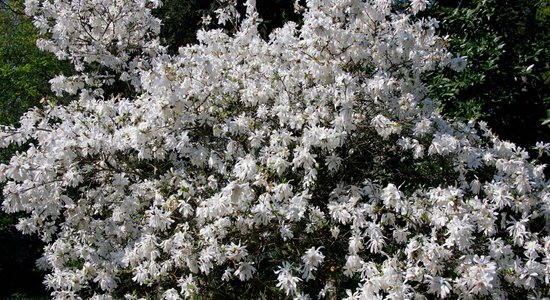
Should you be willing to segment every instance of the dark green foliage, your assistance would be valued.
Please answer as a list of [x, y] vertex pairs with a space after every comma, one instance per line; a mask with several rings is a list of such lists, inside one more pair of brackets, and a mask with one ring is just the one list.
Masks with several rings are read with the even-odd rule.
[[[202, 23], [202, 17], [208, 15], [212, 16], [212, 23], [207, 27], [212, 28], [216, 28], [220, 27], [215, 19], [215, 10], [221, 6], [216, 0], [167, 0], [163, 2], [163, 6], [155, 11], [153, 14], [162, 20], [162, 26], [160, 35], [162, 43], [168, 46], [169, 52], [176, 53], [179, 47], [196, 43], [196, 31], [204, 26]], [[256, 0], [257, 9], [261, 22], [259, 26], [259, 31], [262, 36], [267, 39], [272, 30], [281, 26], [288, 21], [292, 21], [299, 22], [299, 15], [294, 12], [294, 0]], [[244, 16], [246, 10], [242, 0], [238, 0], [238, 9], [241, 16]], [[301, 1], [301, 5], [305, 5], [305, 1]], [[230, 30], [229, 26], [223, 28]]]
[[[294, 12], [294, 1], [286, 0], [257, 0], [257, 7], [258, 13], [262, 21], [259, 27], [260, 34], [265, 38], [267, 38], [273, 29], [277, 28], [282, 27], [285, 22], [292, 21], [300, 24], [300, 16]], [[305, 6], [305, 1], [300, 1], [301, 5]]]
[[215, 0], [167, 0], [163, 2], [163, 6], [155, 11], [154, 15], [162, 20], [162, 25], [160, 34], [162, 43], [168, 46], [170, 53], [176, 53], [178, 48], [186, 45], [196, 43], [196, 31], [201, 27], [202, 15], [213, 12]]
[[516, 1], [494, 0], [480, 0], [446, 1], [442, 0], [425, 13], [441, 21], [440, 35], [450, 35], [449, 47], [452, 52], [468, 57], [468, 65], [464, 72], [458, 73], [448, 70], [437, 72], [428, 76], [431, 88], [431, 97], [441, 100], [445, 114], [463, 119], [475, 118], [487, 121], [489, 125], [501, 138], [515, 142], [524, 147], [533, 146], [536, 141], [549, 141], [550, 130], [541, 124], [547, 117], [547, 110], [550, 106], [550, 64], [548, 57], [550, 42], [550, 2], [542, 0], [524, 0]]
[[52, 54], [40, 51], [36, 46], [37, 32], [29, 18], [24, 15], [21, 1], [9, 1], [0, 3], [0, 89], [1, 93], [0, 106], [0, 124], [16, 125], [20, 116], [30, 108], [39, 104], [39, 100], [53, 96], [50, 90], [49, 80], [56, 75], [70, 72], [70, 65], [58, 61]]

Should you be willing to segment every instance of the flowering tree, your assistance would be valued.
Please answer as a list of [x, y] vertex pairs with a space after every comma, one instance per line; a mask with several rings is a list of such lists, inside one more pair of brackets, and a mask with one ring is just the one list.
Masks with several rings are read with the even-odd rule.
[[[313, 0], [295, 8], [303, 14], [303, 26], [288, 22], [263, 41], [257, 30], [258, 18], [253, 0], [246, 1], [246, 13], [240, 17], [233, 0], [217, 11], [214, 21], [234, 24], [232, 33], [219, 29], [196, 33], [200, 44], [181, 48], [177, 55], [169, 55], [156, 39], [161, 24], [149, 11], [162, 3], [143, 0], [27, 1], [27, 13], [34, 16], [35, 25], [51, 37], [38, 45], [75, 64], [77, 76], [53, 78], [52, 89], [61, 95], [74, 95], [72, 103], [31, 110], [21, 120], [21, 127], [2, 127], [0, 145], [27, 144], [29, 149], [14, 156], [8, 165], [0, 165], [0, 181], [5, 182], [3, 210], [28, 213], [17, 225], [25, 233], [38, 233], [47, 244], [40, 266], [50, 270], [45, 282], [56, 299], [164, 298], [323, 298], [370, 299], [511, 297], [528, 294], [538, 298], [548, 294], [550, 275], [550, 196], [543, 168], [520, 147], [495, 137], [484, 123], [449, 121], [438, 113], [438, 100], [427, 98], [421, 74], [444, 66], [461, 70], [466, 61], [445, 51], [445, 39], [434, 35], [437, 20], [415, 18], [428, 1], [414, 0], [405, 11], [394, 12], [391, 1]], [[114, 93], [121, 84], [128, 86], [124, 94]], [[549, 150], [548, 144], [538, 143], [541, 154]]]

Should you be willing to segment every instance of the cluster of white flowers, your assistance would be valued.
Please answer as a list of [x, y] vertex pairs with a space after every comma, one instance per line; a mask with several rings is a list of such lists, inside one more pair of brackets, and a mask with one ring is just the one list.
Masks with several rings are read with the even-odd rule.
[[[415, 17], [428, 1], [413, 1], [408, 11], [396, 13], [390, 0], [307, 0], [302, 25], [288, 22], [264, 40], [258, 35], [255, 1], [247, 1], [247, 11], [234, 35], [218, 29], [196, 33], [200, 44], [181, 48], [178, 55], [168, 55], [155, 39], [160, 22], [149, 13], [160, 2], [140, 0], [27, 0], [27, 13], [34, 15], [37, 26], [52, 37], [40, 45], [75, 64], [80, 73], [72, 79], [56, 78], [53, 83], [58, 92], [75, 94], [72, 103], [31, 110], [22, 118], [20, 128], [4, 127], [0, 132], [0, 148], [13, 143], [28, 145], [26, 151], [14, 155], [8, 165], [0, 165], [0, 181], [4, 183], [4, 211], [25, 213], [17, 228], [26, 233], [38, 233], [47, 244], [40, 265], [49, 270], [45, 282], [56, 299], [214, 298], [232, 294], [242, 298], [270, 298], [423, 299], [453, 297], [468, 299], [486, 295], [503, 298], [521, 295], [548, 296], [550, 280], [550, 195], [543, 165], [538, 165], [523, 149], [495, 137], [484, 123], [448, 121], [438, 113], [438, 101], [427, 98], [421, 75], [436, 68], [464, 66], [444, 48], [445, 39], [435, 36], [436, 20]], [[130, 80], [139, 92], [132, 99], [103, 94], [101, 74], [91, 74], [86, 67], [95, 63], [107, 68], [110, 80]], [[232, 21], [232, 0], [216, 14], [220, 22]], [[539, 152], [548, 152], [549, 145], [540, 143]]]
[[160, 20], [152, 16], [151, 10], [158, 7], [162, 4], [156, 0], [85, 0], [78, 1], [56, 0], [52, 1], [34, 0], [25, 0], [25, 11], [28, 15], [33, 16], [33, 24], [50, 39], [43, 38], [38, 40], [37, 44], [40, 49], [52, 52], [60, 59], [70, 60], [79, 74], [69, 77], [59, 76], [51, 80], [53, 91], [60, 95], [64, 92], [75, 95], [86, 86], [94, 89], [95, 96], [103, 96], [102, 85], [112, 83], [116, 80], [128, 82], [136, 89], [140, 90], [139, 70], [149, 68], [149, 60], [164, 52], [164, 48], [159, 44], [158, 35], [160, 31]]

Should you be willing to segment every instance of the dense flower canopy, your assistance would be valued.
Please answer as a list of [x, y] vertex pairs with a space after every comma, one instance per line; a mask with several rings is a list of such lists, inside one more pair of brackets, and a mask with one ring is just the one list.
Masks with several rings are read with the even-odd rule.
[[[157, 39], [161, 22], [150, 14], [160, 1], [83, 0], [26, 1], [26, 12], [35, 17], [35, 25], [50, 37], [38, 45], [75, 64], [78, 76], [52, 78], [52, 88], [59, 94], [75, 95], [72, 103], [31, 110], [21, 120], [21, 127], [2, 127], [0, 145], [27, 144], [29, 149], [14, 156], [8, 165], [0, 165], [0, 181], [5, 182], [3, 210], [28, 214], [17, 225], [25, 233], [38, 233], [47, 244], [41, 266], [50, 272], [45, 281], [56, 299], [164, 298], [173, 299], [200, 297], [295, 298], [397, 299], [504, 297], [518, 295], [547, 296], [550, 279], [550, 196], [543, 168], [526, 151], [494, 136], [483, 122], [459, 123], [440, 116], [437, 99], [428, 99], [422, 73], [447, 66], [460, 72], [466, 60], [445, 51], [446, 38], [435, 36], [436, 20], [416, 17], [429, 1], [413, 0], [408, 8], [396, 10], [390, 0], [309, 0], [306, 7], [295, 5], [303, 15], [303, 24], [288, 22], [264, 40], [257, 32], [258, 18], [253, 0], [246, 1], [244, 15], [228, 0], [212, 20], [233, 25], [235, 30], [214, 29], [197, 32], [199, 44], [180, 48], [178, 55], [169, 55]], [[116, 93], [115, 85], [130, 85], [132, 93]], [[548, 144], [539, 143], [541, 155], [549, 149]]]

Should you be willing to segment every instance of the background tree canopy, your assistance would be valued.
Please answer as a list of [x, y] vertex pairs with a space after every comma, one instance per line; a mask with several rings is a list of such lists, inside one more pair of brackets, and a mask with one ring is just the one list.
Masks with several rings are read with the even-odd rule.
[[[458, 73], [445, 70], [426, 75], [432, 98], [442, 101], [445, 113], [460, 119], [476, 118], [488, 121], [489, 125], [501, 138], [515, 142], [525, 147], [533, 146], [536, 141], [550, 141], [549, 129], [541, 124], [546, 117], [550, 102], [549, 86], [550, 82], [550, 63], [548, 59], [550, 18], [550, 7], [548, 1], [536, 0], [509, 1], [497, 0], [442, 1], [433, 4], [423, 15], [436, 17], [440, 22], [440, 35], [449, 35], [449, 49], [454, 53], [459, 53], [468, 57], [468, 65], [464, 72]], [[0, 3], [0, 89], [2, 97], [0, 101], [0, 124], [16, 124], [22, 114], [45, 98], [56, 101], [48, 82], [54, 75], [62, 74], [69, 75], [73, 72], [68, 64], [57, 60], [50, 54], [39, 51], [35, 45], [38, 34], [27, 17], [23, 15], [22, 1], [8, 1]], [[0, 298], [15, 293], [42, 294], [40, 274], [33, 271], [35, 258], [41, 246], [36, 240], [21, 236], [14, 230], [15, 216], [9, 216], [2, 213], [0, 217], [0, 242], [2, 253], [0, 263], [0, 281], [12, 283], [7, 285], [9, 289], [1, 291]], [[216, 1], [184, 0], [168, 0], [154, 13], [164, 21], [161, 33], [162, 41], [175, 53], [180, 46], [196, 42], [195, 31], [201, 27], [202, 16], [216, 9]], [[264, 21], [260, 29], [263, 37], [267, 38], [270, 32], [288, 20], [300, 21], [293, 10], [294, 1], [290, 0], [257, 1], [259, 14]], [[18, 149], [13, 147], [0, 152], [1, 161], [7, 161]], [[395, 9], [399, 9], [400, 1], [394, 1]]]
[[0, 16], [0, 89], [2, 93], [2, 98], [0, 112], [0, 124], [15, 124], [19, 121], [19, 117], [30, 108], [38, 104], [42, 98], [51, 98], [52, 94], [48, 81], [54, 76], [61, 73], [70, 74], [70, 66], [57, 60], [52, 54], [41, 51], [36, 47], [36, 40], [38, 32], [28, 17], [24, 15], [22, 1], [9, 1], [1, 3]]
[[441, 35], [450, 35], [450, 51], [467, 56], [469, 61], [466, 70], [460, 73], [440, 72], [430, 75], [431, 96], [444, 102], [444, 110], [449, 115], [467, 119], [472, 118], [486, 120], [490, 126], [501, 138], [515, 142], [525, 147], [533, 146], [536, 141], [549, 141], [549, 130], [540, 124], [547, 116], [547, 110], [550, 106], [549, 86], [550, 82], [550, 69], [548, 57], [550, 46], [550, 7], [548, 1], [534, 0], [511, 1], [493, 0], [470, 0], [468, 1], [440, 1], [427, 13], [441, 21], [440, 29]]

